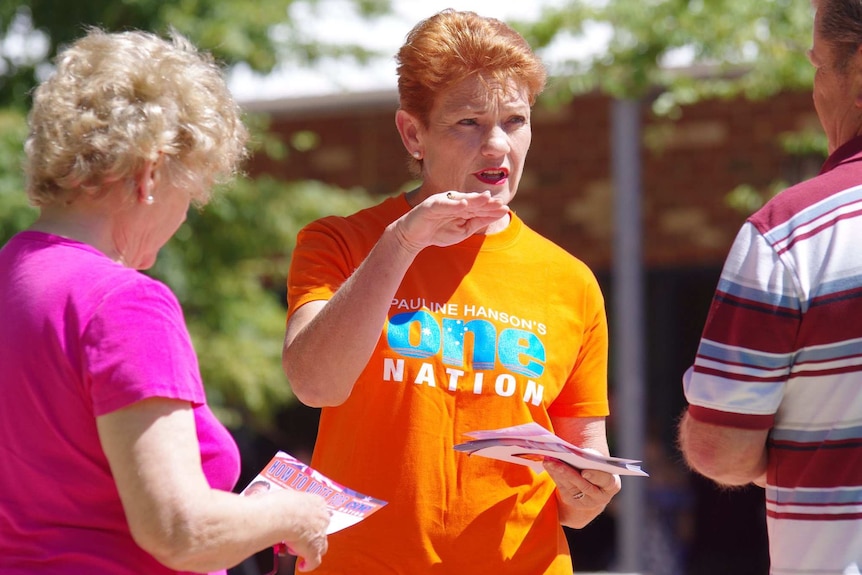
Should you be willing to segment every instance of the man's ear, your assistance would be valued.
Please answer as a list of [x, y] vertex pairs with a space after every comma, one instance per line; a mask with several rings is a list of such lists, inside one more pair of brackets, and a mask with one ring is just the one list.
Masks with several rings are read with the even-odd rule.
[[852, 74], [853, 75], [849, 78], [852, 83], [852, 88], [855, 92], [854, 106], [858, 109], [862, 109], [862, 43], [856, 49], [855, 53], [849, 65], [849, 70], [848, 75]]
[[395, 119], [395, 123], [404, 145], [408, 153], [415, 158], [418, 151], [420, 157], [425, 154], [422, 148], [421, 133], [421, 125], [415, 117], [406, 111], [400, 109], [396, 111]]

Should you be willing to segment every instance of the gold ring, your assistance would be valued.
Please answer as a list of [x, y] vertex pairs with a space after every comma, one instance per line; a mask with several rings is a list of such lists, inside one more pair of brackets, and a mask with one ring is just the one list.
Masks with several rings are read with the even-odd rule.
[[454, 196], [452, 192], [447, 192], [446, 197], [448, 198], [446, 199], [453, 200], [454, 198]]

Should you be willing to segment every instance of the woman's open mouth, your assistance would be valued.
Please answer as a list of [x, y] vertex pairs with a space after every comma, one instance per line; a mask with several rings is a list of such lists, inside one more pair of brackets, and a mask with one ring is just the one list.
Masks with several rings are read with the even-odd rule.
[[495, 185], [499, 185], [505, 182], [508, 177], [508, 170], [505, 168], [500, 168], [496, 169], [490, 169], [484, 170], [474, 173], [474, 176], [484, 184]]

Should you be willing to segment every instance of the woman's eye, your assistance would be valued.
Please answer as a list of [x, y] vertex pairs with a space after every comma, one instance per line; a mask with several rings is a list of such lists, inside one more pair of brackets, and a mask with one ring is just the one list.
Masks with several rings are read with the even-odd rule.
[[466, 118], [459, 121], [459, 124], [464, 125], [475, 125], [477, 124], [477, 120], [473, 118]]

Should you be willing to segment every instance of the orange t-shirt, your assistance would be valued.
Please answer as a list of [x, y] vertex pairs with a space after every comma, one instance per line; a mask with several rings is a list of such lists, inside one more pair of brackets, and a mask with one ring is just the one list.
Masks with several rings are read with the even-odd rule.
[[[536, 422], [551, 430], [551, 416], [607, 416], [607, 326], [603, 298], [595, 277], [585, 264], [530, 229], [512, 212], [509, 227], [499, 234], [473, 236], [452, 247], [424, 249], [416, 258], [393, 299], [382, 336], [346, 403], [323, 409], [311, 466], [345, 486], [389, 502], [386, 507], [354, 526], [329, 536], [329, 550], [316, 574], [358, 573], [419, 575], [424, 573], [517, 574], [572, 574], [572, 564], [564, 533], [559, 523], [554, 483], [546, 473], [537, 475], [527, 467], [457, 452], [452, 446], [467, 440], [465, 432]], [[346, 218], [328, 216], [301, 230], [288, 277], [289, 314], [308, 301], [329, 299], [369, 253], [387, 225], [410, 209], [402, 194]]]

